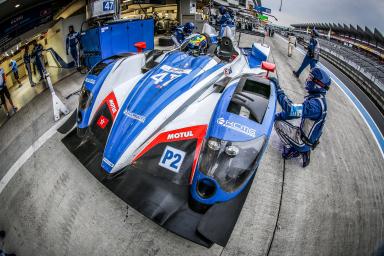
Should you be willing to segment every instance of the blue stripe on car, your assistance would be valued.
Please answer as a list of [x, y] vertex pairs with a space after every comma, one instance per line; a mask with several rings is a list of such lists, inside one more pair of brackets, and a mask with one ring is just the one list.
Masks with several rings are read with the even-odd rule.
[[[101, 165], [105, 171], [111, 172], [113, 167], [110, 163], [115, 164], [130, 145], [152, 120], [167, 106], [173, 101], [188, 90], [211, 74], [223, 66], [223, 64], [214, 65], [210, 70], [197, 74], [213, 59], [208, 56], [193, 57], [181, 52], [175, 52], [170, 54], [155, 68], [149, 72], [138, 82], [133, 90], [123, 104], [109, 135], [104, 153], [104, 158], [110, 162], [108, 165], [104, 160]], [[157, 85], [152, 77], [164, 73], [164, 65], [180, 71], [174, 74], [182, 73], [182, 75], [160, 89], [161, 83]], [[189, 74], [183, 74], [181, 70], [189, 70]]]

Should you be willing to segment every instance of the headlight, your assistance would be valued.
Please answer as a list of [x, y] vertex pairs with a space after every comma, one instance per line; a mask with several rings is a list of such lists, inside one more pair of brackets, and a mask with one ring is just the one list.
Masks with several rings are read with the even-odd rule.
[[217, 181], [222, 189], [227, 192], [232, 192], [241, 186], [253, 172], [257, 168], [263, 148], [267, 139], [264, 135], [254, 140], [243, 142], [230, 142], [211, 138], [205, 141], [204, 147], [200, 157], [199, 170], [209, 177], [211, 177]]
[[90, 106], [92, 99], [92, 93], [87, 89], [86, 89], [84, 85], [81, 90], [80, 96], [79, 99], [79, 108], [83, 110]]

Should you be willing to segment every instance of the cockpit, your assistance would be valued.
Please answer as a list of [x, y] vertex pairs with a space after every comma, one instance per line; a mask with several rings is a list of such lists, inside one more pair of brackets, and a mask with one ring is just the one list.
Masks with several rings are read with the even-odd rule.
[[206, 55], [218, 58], [218, 62], [230, 62], [234, 60], [239, 54], [235, 47], [231, 38], [225, 36], [218, 40], [218, 42], [213, 43], [209, 35], [202, 33], [200, 34], [196, 34], [188, 40], [181, 45], [180, 50], [192, 56], [198, 57], [196, 56]]

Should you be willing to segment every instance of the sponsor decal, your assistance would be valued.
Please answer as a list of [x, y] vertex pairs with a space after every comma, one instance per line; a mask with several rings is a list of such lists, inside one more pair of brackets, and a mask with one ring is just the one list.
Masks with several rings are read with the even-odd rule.
[[184, 132], [172, 133], [168, 134], [167, 139], [168, 140], [180, 139], [194, 137], [193, 132], [194, 131], [188, 131]]
[[192, 69], [184, 69], [173, 67], [166, 65], [162, 65], [160, 69], [162, 69], [164, 71], [176, 74], [187, 74], [191, 73]]
[[185, 157], [185, 152], [167, 145], [161, 157], [159, 164], [159, 166], [163, 167], [167, 169], [176, 173], [178, 173]]
[[232, 69], [230, 66], [229, 68], [225, 68], [224, 71], [224, 75], [228, 76], [229, 75], [232, 73]]
[[138, 121], [142, 123], [144, 123], [146, 119], [145, 116], [142, 116], [135, 113], [131, 112], [127, 110], [125, 110], [124, 113], [126, 116], [130, 118]]
[[109, 121], [105, 116], [101, 115], [98, 120], [97, 123], [97, 125], [102, 129], [106, 129], [104, 128], [108, 125]]
[[112, 114], [116, 114], [118, 110], [115, 103], [113, 99], [109, 99], [107, 103], [110, 109]]
[[112, 116], [113, 121], [116, 117], [117, 113], [119, 109], [119, 107], [117, 101], [117, 100], [113, 91], [104, 99], [103, 104], [104, 102], [107, 106]]
[[[194, 155], [194, 158], [189, 182], [192, 184], [192, 182], [196, 168], [202, 145], [207, 129], [207, 125], [196, 125], [198, 126], [187, 127], [175, 130], [168, 131], [161, 133], [154, 139], [138, 154], [134, 158], [133, 162], [137, 160], [146, 153], [154, 147], [159, 144], [185, 140], [196, 139], [197, 143]], [[173, 171], [178, 170], [178, 168], [181, 164], [184, 156], [177, 151], [179, 149], [174, 149], [170, 148], [170, 152], [164, 151], [159, 164], [164, 161], [163, 165], [167, 164], [167, 169], [172, 168], [171, 165], [177, 168], [169, 169]], [[182, 158], [175, 163], [178, 157], [177, 155], [178, 153]]]
[[114, 167], [114, 164], [106, 158], [104, 156], [103, 161], [105, 163], [112, 168]]
[[256, 130], [245, 125], [222, 118], [218, 118], [217, 120], [217, 124], [219, 125], [247, 135], [251, 137], [256, 138]]
[[85, 82], [89, 83], [94, 85], [96, 82], [96, 80], [92, 79], [87, 77], [85, 80]]

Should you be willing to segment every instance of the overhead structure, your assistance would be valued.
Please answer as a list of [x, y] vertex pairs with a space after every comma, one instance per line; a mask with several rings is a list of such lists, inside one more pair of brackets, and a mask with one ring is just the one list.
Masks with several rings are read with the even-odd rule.
[[364, 28], [358, 25], [356, 27], [352, 25], [329, 23], [328, 24], [322, 23], [304, 23], [302, 24], [292, 24], [291, 26], [295, 28], [300, 30], [304, 30], [308, 28], [312, 28], [314, 27], [319, 30], [329, 31], [330, 30], [335, 33], [341, 36], [355, 39], [363, 41], [376, 46], [384, 50], [384, 38], [381, 32], [376, 28], [372, 32], [369, 28], [365, 26]]
[[6, 1], [0, 4], [0, 52], [4, 52], [15, 44], [19, 42], [21, 36], [31, 30], [53, 22], [54, 16], [69, 3], [65, 0], [50, 0], [46, 1], [32, 0], [28, 1], [23, 1], [18, 7], [14, 6], [14, 1]]

